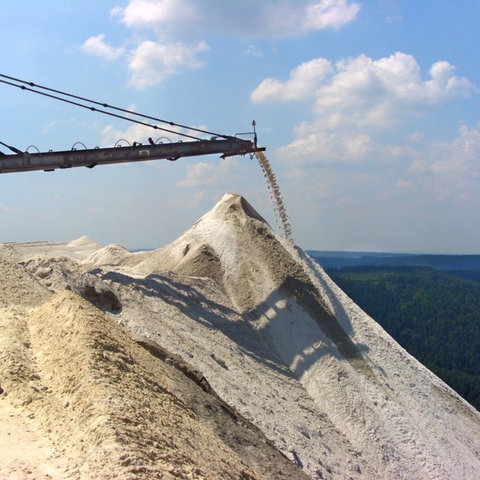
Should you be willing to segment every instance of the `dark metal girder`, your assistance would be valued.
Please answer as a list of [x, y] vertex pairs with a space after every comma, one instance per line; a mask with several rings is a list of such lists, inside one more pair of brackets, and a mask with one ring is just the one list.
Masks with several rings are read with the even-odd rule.
[[18, 153], [6, 155], [0, 155], [0, 173], [23, 172], [41, 170], [50, 171], [75, 167], [86, 167], [91, 168], [97, 165], [125, 163], [163, 159], [174, 160], [179, 158], [212, 154], [219, 154], [223, 157], [250, 154], [260, 151], [264, 151], [265, 147], [257, 147], [256, 143], [235, 137], [228, 137], [224, 139], [216, 139], [160, 144], [138, 145], [122, 147], [100, 148], [80, 150], [56, 151], [41, 153]]

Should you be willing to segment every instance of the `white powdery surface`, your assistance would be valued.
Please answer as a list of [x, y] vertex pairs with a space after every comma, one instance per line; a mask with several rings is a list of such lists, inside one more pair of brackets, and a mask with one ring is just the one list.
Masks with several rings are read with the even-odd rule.
[[282, 357], [298, 375], [302, 384], [315, 401], [362, 456], [369, 458], [368, 464], [376, 469], [377, 478], [477, 478], [480, 472], [478, 435], [480, 424], [479, 414], [444, 383], [404, 350], [371, 318], [356, 305], [328, 276], [313, 260], [303, 253], [301, 259], [309, 270], [309, 275], [317, 277], [314, 282], [326, 297], [335, 317], [361, 354], [361, 358], [349, 362], [332, 347], [330, 339], [316, 330], [317, 326], [305, 312], [298, 312], [292, 324], [290, 312], [283, 317], [277, 314], [269, 324], [272, 346], [279, 352], [283, 352]]
[[[337, 479], [478, 479], [480, 470], [480, 414], [397, 344], [377, 323], [356, 306], [306, 254], [276, 235], [244, 198], [227, 193], [215, 207], [170, 245], [151, 252], [130, 253], [116, 244], [103, 248], [77, 262], [77, 272], [69, 262], [70, 275], [93, 276], [114, 291], [122, 305], [122, 312], [109, 314], [129, 331], [149, 338], [201, 371], [218, 395], [261, 429], [268, 438], [312, 478]], [[32, 275], [37, 267], [50, 288], [55, 289], [54, 275], [45, 276], [48, 264], [31, 263]]]

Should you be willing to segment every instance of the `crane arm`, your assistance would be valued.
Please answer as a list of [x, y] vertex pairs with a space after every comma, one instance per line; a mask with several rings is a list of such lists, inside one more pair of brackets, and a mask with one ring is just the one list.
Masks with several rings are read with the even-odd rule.
[[173, 143], [140, 145], [135, 143], [134, 146], [60, 151], [52, 151], [41, 153], [22, 152], [7, 145], [15, 154], [0, 154], [0, 173], [22, 172], [39, 170], [50, 171], [75, 167], [86, 167], [91, 168], [97, 165], [126, 163], [160, 159], [175, 160], [181, 157], [187, 157], [212, 154], [221, 154], [222, 158], [229, 156], [250, 154], [260, 151], [264, 151], [265, 147], [257, 147], [256, 143], [235, 137], [224, 137], [220, 139], [201, 140]]

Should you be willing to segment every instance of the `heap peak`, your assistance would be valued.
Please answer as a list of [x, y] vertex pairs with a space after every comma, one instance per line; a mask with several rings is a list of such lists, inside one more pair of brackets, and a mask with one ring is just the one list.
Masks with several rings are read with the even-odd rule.
[[232, 192], [226, 192], [223, 196], [211, 210], [205, 215], [202, 218], [212, 215], [229, 216], [233, 213], [256, 219], [266, 224], [267, 222], [243, 196]]

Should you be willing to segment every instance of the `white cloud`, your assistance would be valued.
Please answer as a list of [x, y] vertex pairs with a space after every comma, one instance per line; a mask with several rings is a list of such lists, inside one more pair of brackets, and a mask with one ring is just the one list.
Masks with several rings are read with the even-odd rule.
[[162, 38], [169, 38], [174, 35], [188, 38], [201, 37], [212, 31], [236, 32], [246, 36], [273, 36], [278, 38], [303, 35], [308, 32], [327, 28], [337, 29], [354, 20], [360, 9], [359, 3], [346, 0], [321, 0], [314, 3], [304, 0], [265, 0], [261, 2], [250, 0], [239, 2], [219, 2], [217, 0], [131, 0], [125, 8], [117, 7], [112, 10], [112, 14], [120, 16], [123, 23], [132, 28], [149, 28]]
[[[472, 205], [477, 205], [480, 200], [478, 185], [480, 178], [480, 166], [478, 160], [480, 153], [480, 124], [474, 128], [462, 127], [457, 137], [451, 140], [432, 144], [423, 144], [407, 149], [393, 145], [382, 147], [372, 141], [366, 162], [350, 162], [345, 155], [345, 147], [339, 147], [336, 143], [326, 146], [318, 141], [311, 144], [311, 148], [321, 148], [305, 159], [294, 157], [291, 151], [289, 157], [284, 159], [285, 149], [278, 152], [297, 178], [301, 178], [302, 190], [311, 192], [312, 197], [339, 203], [344, 199], [346, 203], [362, 198], [365, 203], [373, 206], [377, 210], [385, 210], [397, 208], [396, 201], [422, 209], [426, 204], [435, 209], [441, 209], [444, 201], [459, 211], [470, 211]], [[371, 172], [368, 184], [359, 184], [358, 179], [365, 175], [364, 171]], [[314, 158], [316, 163], [323, 162], [322, 169], [314, 168]], [[338, 136], [334, 142], [349, 141]], [[326, 185], [325, 178], [329, 179]]]
[[435, 176], [443, 181], [452, 185], [463, 185], [473, 182], [478, 182], [480, 178], [480, 165], [478, 161], [480, 157], [480, 124], [475, 128], [470, 128], [464, 125], [460, 128], [459, 136], [451, 142], [443, 142], [433, 145], [430, 149], [431, 153], [428, 157], [430, 161], [429, 169]]
[[197, 209], [202, 206], [205, 201], [208, 191], [205, 189], [192, 191], [189, 195], [183, 195], [165, 203], [166, 206], [175, 211], [177, 211], [181, 208], [191, 210]]
[[263, 51], [252, 44], [249, 44], [244, 53], [247, 55], [259, 58], [262, 58], [264, 55]]
[[470, 81], [458, 75], [452, 65], [445, 61], [436, 62], [424, 73], [413, 56], [398, 52], [385, 58], [373, 59], [363, 55], [333, 63], [321, 58], [303, 64], [292, 70], [287, 79], [269, 78], [260, 83], [250, 96], [256, 104], [265, 103], [295, 101], [307, 101], [311, 103], [310, 118], [301, 122], [293, 129], [293, 141], [274, 152], [287, 170], [284, 174], [297, 183], [302, 192], [309, 191], [310, 200], [325, 205], [333, 204], [341, 211], [341, 205], [352, 205], [359, 216], [365, 205], [372, 205], [376, 215], [387, 217], [392, 212], [409, 212], [421, 225], [419, 207], [423, 204], [440, 211], [446, 201], [460, 211], [480, 200], [478, 185], [480, 178], [480, 124], [474, 127], [462, 126], [456, 138], [433, 142], [427, 132], [433, 127], [431, 121], [422, 133], [422, 116], [426, 120], [449, 105], [478, 91]]
[[[294, 157], [283, 163], [287, 170], [282, 176], [290, 178], [288, 187], [303, 199], [308, 197], [308, 202], [289, 203], [293, 210], [289, 212], [298, 224], [311, 222], [313, 217], [320, 227], [315, 241], [331, 242], [329, 248], [340, 249], [339, 240], [352, 249], [374, 249], [400, 248], [404, 251], [414, 251], [427, 248], [443, 252], [450, 241], [465, 241], [465, 248], [473, 252], [478, 235], [475, 217], [480, 199], [479, 183], [480, 179], [480, 123], [474, 126], [462, 126], [455, 138], [436, 143], [418, 142], [402, 151], [403, 146], [374, 144], [366, 162], [349, 162], [333, 161], [325, 162], [319, 167], [320, 155], [315, 156], [317, 163], [303, 163]], [[338, 136], [335, 140], [344, 140]]]
[[398, 179], [395, 185], [395, 188], [401, 191], [409, 191], [416, 187], [412, 181], [401, 178], [402, 179]]
[[317, 58], [310, 61], [303, 63], [291, 71], [290, 77], [285, 83], [275, 78], [268, 78], [262, 81], [258, 87], [251, 93], [251, 98], [254, 103], [295, 100], [314, 96], [322, 81], [333, 69], [331, 62], [323, 58]]
[[458, 95], [467, 96], [473, 90], [473, 85], [466, 79], [462, 77], [455, 77], [454, 72], [455, 68], [446, 61], [439, 61], [432, 65], [430, 71], [431, 79], [425, 83], [425, 92], [434, 102], [439, 98], [448, 98], [455, 97]]
[[102, 131], [102, 144], [111, 147], [121, 140], [125, 140], [127, 142], [120, 142], [123, 146], [126, 144], [132, 144], [135, 142], [145, 143], [150, 136], [154, 133], [153, 129], [143, 125], [137, 124], [133, 124], [123, 130], [117, 130], [111, 124], [104, 127]]
[[179, 186], [186, 186], [190, 187], [202, 185], [203, 186], [211, 185], [215, 184], [218, 177], [218, 173], [216, 169], [216, 166], [210, 163], [200, 162], [195, 164], [187, 166], [187, 177], [178, 183]]
[[[186, 135], [197, 138], [199, 137], [199, 131], [187, 129], [168, 124], [151, 122], [156, 128], [145, 125], [134, 123], [125, 129], [121, 130], [116, 129], [111, 125], [107, 125], [102, 131], [102, 144], [108, 146], [115, 145], [118, 141], [123, 146], [137, 142], [147, 144], [150, 138], [156, 143], [164, 143], [184, 141]], [[207, 126], [192, 126], [193, 129], [197, 128], [203, 130], [207, 130]]]
[[331, 28], [336, 30], [355, 19], [360, 9], [360, 4], [344, 0], [322, 0], [315, 3], [311, 3], [303, 1], [265, 1], [259, 4], [250, 1], [250, 14], [252, 19], [248, 33], [255, 36], [260, 34], [278, 38], [301, 36], [313, 31]]
[[178, 182], [178, 186], [189, 187], [202, 187], [218, 185], [236, 165], [236, 161], [231, 158], [225, 158], [219, 165], [205, 162], [200, 162], [193, 164], [187, 165], [187, 176], [182, 180]]
[[[199, 56], [209, 48], [205, 39], [218, 32], [247, 38], [280, 38], [305, 35], [310, 32], [328, 28], [338, 29], [356, 18], [360, 7], [359, 3], [349, 0], [321, 0], [313, 3], [307, 0], [265, 0], [261, 2], [246, 0], [239, 2], [218, 2], [218, 0], [130, 0], [125, 7], [117, 6], [111, 10], [111, 16], [119, 18], [124, 25], [133, 31], [132, 38], [124, 43], [134, 46], [128, 51], [128, 67], [131, 73], [130, 85], [141, 89], [160, 84], [169, 77], [183, 71], [201, 67], [203, 63]], [[99, 34], [86, 40], [81, 48], [89, 54], [109, 60], [113, 60], [125, 53], [125, 48], [115, 48], [106, 43], [104, 34]], [[299, 72], [299, 79], [292, 78], [291, 85], [284, 89], [286, 94], [298, 99], [304, 86], [307, 90], [314, 80], [309, 83], [307, 72]], [[250, 44], [246, 54], [257, 56], [264, 56], [261, 50]], [[313, 65], [305, 65], [303, 69], [307, 69]]]
[[203, 63], [197, 58], [197, 54], [209, 50], [208, 44], [200, 42], [193, 46], [187, 46], [179, 43], [173, 44], [162, 44], [152, 41], [143, 41], [133, 52], [129, 62], [129, 68], [132, 73], [130, 83], [137, 88], [143, 88], [152, 86], [162, 82], [165, 78], [176, 73], [182, 69], [195, 69], [201, 67]]
[[112, 14], [120, 16], [123, 23], [132, 28], [141, 27], [141, 28], [148, 27], [160, 33], [165, 28], [173, 30], [173, 26], [192, 24], [203, 16], [195, 3], [184, 0], [131, 0], [125, 8], [116, 7], [112, 10]]
[[355, 162], [363, 160], [372, 153], [375, 147], [371, 138], [365, 134], [352, 135], [333, 132], [323, 132], [318, 130], [307, 123], [296, 129], [297, 137], [292, 143], [277, 150], [281, 159], [287, 162], [291, 159], [295, 159], [296, 168], [302, 164], [324, 162]]
[[303, 25], [304, 31], [323, 29], [323, 28], [332, 27], [337, 29], [347, 23], [351, 22], [356, 16], [360, 10], [360, 6], [357, 2], [352, 3], [348, 3], [344, 0], [324, 0], [314, 4], [305, 6], [305, 15]]
[[480, 199], [480, 192], [478, 192], [478, 183], [480, 179], [480, 164], [478, 160], [480, 156], [480, 122], [476, 127], [461, 126], [458, 134], [454, 139], [423, 145], [419, 145], [412, 155], [410, 155], [411, 161], [405, 169], [406, 174], [418, 179], [424, 179], [427, 188], [443, 198], [450, 197], [470, 197], [474, 196]]
[[115, 48], [105, 43], [105, 34], [98, 34], [100, 35], [93, 36], [89, 38], [82, 44], [81, 49], [87, 53], [96, 56], [109, 60], [114, 60], [123, 54], [123, 48]]
[[12, 205], [5, 205], [1, 203], [0, 204], [0, 212], [9, 213], [14, 212], [18, 212], [22, 210], [20, 207]]
[[[374, 138], [351, 137], [330, 132], [298, 138], [290, 145], [276, 151], [295, 177], [301, 180], [303, 190], [311, 192], [312, 197], [320, 198], [324, 201], [341, 202], [343, 197], [347, 203], [354, 198], [363, 198], [369, 205], [377, 205], [381, 209], [393, 206], [396, 201], [417, 205], [420, 209], [422, 204], [439, 205], [439, 202], [448, 201], [457, 208], [469, 210], [471, 204], [478, 204], [480, 197], [478, 186], [480, 179], [480, 123], [474, 127], [462, 126], [455, 138], [435, 143], [419, 143], [414, 146], [394, 145], [379, 145]], [[365, 146], [361, 157], [365, 162], [355, 161], [355, 156], [349, 158], [349, 151], [362, 152], [357, 145]], [[369, 178], [366, 189], [358, 182], [358, 178]], [[323, 163], [321, 169], [315, 168], [319, 163]]]
[[261, 82], [251, 95], [252, 101], [256, 103], [292, 100], [308, 98], [312, 101], [316, 127], [323, 128], [366, 128], [383, 129], [397, 124], [409, 115], [422, 113], [429, 107], [459, 96], [467, 96], [474, 90], [474, 86], [465, 78], [455, 76], [454, 67], [445, 61], [435, 63], [429, 70], [430, 77], [427, 81], [422, 79], [419, 65], [413, 56], [398, 52], [388, 57], [374, 60], [364, 55], [339, 61], [333, 66], [327, 59], [319, 58], [307, 62], [292, 70], [289, 79], [283, 82], [272, 77]]

